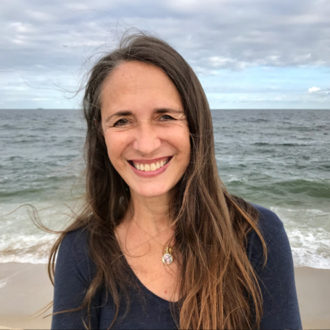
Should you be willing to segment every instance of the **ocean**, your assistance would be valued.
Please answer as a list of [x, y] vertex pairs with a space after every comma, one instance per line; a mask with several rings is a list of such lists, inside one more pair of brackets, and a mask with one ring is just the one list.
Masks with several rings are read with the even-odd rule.
[[[252, 202], [266, 207], [276, 212], [283, 222], [289, 238], [296, 267], [305, 266], [330, 269], [330, 111], [307, 110], [212, 110], [215, 138], [217, 163], [220, 176], [230, 192]], [[45, 232], [36, 227], [31, 220], [35, 210], [43, 223], [54, 229], [63, 229], [72, 219], [72, 215], [79, 211], [84, 193], [84, 158], [83, 151], [85, 127], [81, 111], [73, 110], [40, 110], [0, 110], [0, 263], [13, 262], [46, 263], [50, 248], [56, 237], [55, 234]]]

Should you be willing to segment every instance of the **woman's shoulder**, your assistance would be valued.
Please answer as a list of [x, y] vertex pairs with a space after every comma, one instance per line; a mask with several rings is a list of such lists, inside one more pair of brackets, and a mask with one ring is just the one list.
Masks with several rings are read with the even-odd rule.
[[75, 259], [76, 258], [80, 259], [84, 259], [88, 257], [88, 233], [86, 229], [84, 228], [81, 228], [65, 233], [61, 242], [59, 250], [59, 254], [73, 255]]
[[68, 232], [64, 235], [59, 248], [58, 253], [56, 264], [57, 269], [61, 268], [74, 270], [79, 276], [81, 280], [89, 282], [91, 280], [92, 274], [94, 270], [94, 266], [89, 256], [88, 245], [88, 231], [84, 228], [81, 228]]
[[252, 204], [254, 207], [258, 212], [258, 227], [264, 237], [265, 241], [270, 239], [278, 234], [282, 234], [285, 233], [284, 226], [282, 221], [275, 212], [274, 212], [269, 209], [264, 207], [257, 204]]
[[266, 260], [264, 253], [262, 244], [257, 234], [253, 231], [250, 235], [248, 247], [248, 256], [257, 276], [262, 293], [263, 301], [263, 310], [264, 312], [260, 328], [265, 329], [301, 329], [301, 324], [294, 278], [294, 268], [291, 250], [287, 234], [286, 234], [282, 220], [272, 211], [258, 205], [253, 205], [259, 212], [258, 227], [266, 244], [267, 254]]
[[88, 241], [88, 232], [86, 228], [85, 227], [81, 227], [72, 231], [66, 232], [61, 243], [61, 247], [70, 249], [80, 247], [87, 247]]
[[[87, 291], [93, 278], [95, 273], [95, 269], [88, 252], [88, 230], [81, 228], [76, 230], [65, 233], [63, 237], [59, 248], [55, 266], [54, 297], [54, 302], [53, 309], [54, 313], [61, 311], [76, 309], [80, 307]], [[84, 328], [83, 320], [85, 310], [78, 310], [66, 313], [54, 314], [52, 321], [52, 329], [80, 329]], [[96, 295], [93, 301], [98, 302], [99, 296]], [[92, 328], [98, 328], [97, 325]]]
[[[256, 204], [252, 204], [258, 212], [259, 215], [258, 220], [258, 228], [261, 234], [266, 245], [267, 251], [268, 261], [275, 259], [287, 258], [291, 258], [291, 249], [289, 243], [288, 237], [285, 230], [284, 225], [282, 221], [277, 214], [270, 210], [266, 208]], [[261, 241], [255, 231], [252, 231], [249, 236], [248, 243], [248, 250], [247, 250], [250, 261], [254, 264], [263, 264], [264, 257], [263, 248]]]

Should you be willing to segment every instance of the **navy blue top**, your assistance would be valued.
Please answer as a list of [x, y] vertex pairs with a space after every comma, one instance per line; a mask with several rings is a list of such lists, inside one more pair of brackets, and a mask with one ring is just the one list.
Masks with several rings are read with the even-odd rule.
[[[295, 286], [292, 256], [288, 240], [281, 221], [274, 213], [257, 205], [260, 214], [259, 227], [267, 244], [268, 254], [267, 265], [263, 267], [263, 257], [262, 246], [255, 232], [250, 233], [247, 254], [257, 274], [262, 291], [263, 299], [263, 314], [260, 329], [302, 329]], [[67, 234], [61, 244], [58, 255], [55, 272], [54, 303], [53, 312], [79, 307], [92, 278], [93, 270], [93, 264], [88, 255], [87, 240], [87, 233], [81, 230], [72, 232]], [[125, 307], [121, 308], [119, 317], [114, 325], [114, 329], [177, 329], [176, 325], [172, 317], [170, 303], [154, 294], [143, 285], [128, 265], [127, 269], [128, 275], [133, 277], [137, 285], [129, 288], [130, 307], [128, 313], [122, 318]], [[92, 329], [105, 329], [109, 327], [114, 315], [114, 306], [110, 298], [104, 300], [105, 292], [101, 292], [93, 299], [92, 316]], [[78, 311], [54, 315], [52, 321], [52, 329], [83, 329], [84, 327], [82, 319], [86, 317], [86, 311]]]

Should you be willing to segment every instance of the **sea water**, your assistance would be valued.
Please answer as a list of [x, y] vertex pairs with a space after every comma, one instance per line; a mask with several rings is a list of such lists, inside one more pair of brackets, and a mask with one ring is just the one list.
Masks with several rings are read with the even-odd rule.
[[[220, 176], [230, 192], [252, 202], [266, 207], [276, 212], [283, 222], [291, 244], [295, 265], [330, 269], [330, 111], [306, 110], [212, 110], [215, 139], [216, 157]], [[20, 262], [45, 263], [56, 235], [42, 231], [36, 227], [31, 219], [36, 216], [49, 227], [55, 229], [62, 229], [70, 223], [75, 212], [79, 212], [84, 194], [84, 158], [83, 151], [85, 132], [85, 125], [81, 111], [75, 110], [0, 110], [0, 262]]]

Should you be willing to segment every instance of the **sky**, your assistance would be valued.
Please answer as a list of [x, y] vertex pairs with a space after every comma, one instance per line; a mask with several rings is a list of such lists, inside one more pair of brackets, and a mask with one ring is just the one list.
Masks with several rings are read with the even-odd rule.
[[117, 47], [123, 33], [142, 31], [163, 39], [179, 51], [192, 67], [201, 81], [212, 109], [330, 109], [330, 0], [138, 0], [58, 0], [54, 1], [36, 0], [0, 0], [0, 109], [31, 109], [36, 108], [77, 109], [81, 107], [82, 90], [89, 70], [98, 58]]

